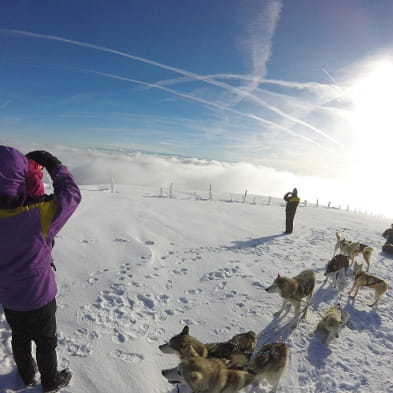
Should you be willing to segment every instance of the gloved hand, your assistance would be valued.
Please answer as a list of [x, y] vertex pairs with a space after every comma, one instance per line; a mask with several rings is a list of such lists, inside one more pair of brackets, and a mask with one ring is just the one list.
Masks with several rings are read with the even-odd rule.
[[44, 167], [49, 171], [50, 171], [62, 163], [54, 156], [48, 152], [46, 151], [40, 150], [42, 151], [36, 151], [30, 152], [26, 154], [26, 157], [32, 160], [33, 160]]

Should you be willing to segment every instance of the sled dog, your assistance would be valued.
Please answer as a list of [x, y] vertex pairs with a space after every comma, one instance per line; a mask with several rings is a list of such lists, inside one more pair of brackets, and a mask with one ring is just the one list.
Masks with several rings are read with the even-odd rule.
[[325, 273], [324, 274], [326, 277], [324, 283], [326, 283], [330, 275], [331, 276], [333, 277], [334, 287], [336, 288], [337, 279], [340, 271], [344, 270], [344, 277], [343, 281], [346, 278], [349, 265], [349, 261], [348, 257], [342, 254], [337, 254], [328, 262]]
[[273, 315], [280, 315], [283, 311], [288, 303], [294, 306], [295, 312], [294, 320], [292, 326], [293, 327], [297, 327], [300, 317], [301, 312], [300, 309], [302, 299], [306, 297], [307, 299], [307, 304], [302, 311], [304, 317], [305, 317], [312, 298], [315, 285], [315, 275], [313, 271], [309, 270], [305, 270], [293, 278], [282, 277], [278, 273], [278, 276], [270, 287], [266, 288], [266, 291], [270, 293], [279, 293], [283, 300], [281, 309]]
[[255, 379], [253, 383], [255, 385], [259, 384], [264, 378], [272, 387], [270, 393], [275, 393], [277, 390], [280, 378], [285, 370], [287, 365], [289, 354], [288, 346], [284, 343], [280, 342], [272, 343], [265, 344], [260, 348], [257, 351], [254, 356], [253, 356], [247, 369], [251, 372], [255, 374]]
[[341, 254], [345, 255], [349, 258], [351, 262], [351, 267], [357, 254], [359, 250], [359, 243], [350, 241], [340, 237], [340, 236], [336, 231], [336, 235], [337, 241], [335, 245], [334, 253], [333, 257], [335, 255], [337, 250], [339, 249]]
[[335, 245], [333, 258], [339, 248], [340, 253], [350, 258], [350, 262], [351, 266], [353, 265], [355, 256], [361, 254], [363, 258], [367, 264], [367, 272], [370, 266], [370, 261], [373, 248], [362, 243], [350, 241], [340, 237], [340, 235], [336, 232], [337, 241]]
[[256, 334], [252, 330], [247, 332], [238, 334], [234, 336], [229, 340], [225, 342], [213, 343], [207, 343], [206, 345], [208, 352], [208, 357], [214, 357], [219, 358], [225, 362], [226, 367], [231, 368], [243, 368], [249, 361], [256, 345]]
[[[361, 286], [368, 287], [374, 289], [375, 293], [375, 298], [373, 303], [368, 306], [373, 307], [377, 307], [378, 304], [382, 295], [386, 292], [387, 288], [387, 283], [382, 279], [374, 275], [370, 274], [362, 270], [362, 265], [355, 262], [354, 271], [355, 278], [354, 283], [351, 289], [348, 293], [354, 299], [356, 298], [358, 291]], [[350, 294], [355, 291], [353, 296]]]
[[195, 338], [189, 335], [189, 327], [185, 326], [180, 334], [175, 335], [170, 339], [168, 343], [163, 344], [158, 347], [163, 353], [168, 354], [175, 354], [181, 359], [191, 356], [196, 354], [203, 357], [207, 357], [208, 351], [206, 345], [199, 341]]
[[367, 268], [366, 271], [369, 271], [370, 265], [371, 253], [372, 255], [373, 248], [364, 244], [360, 243], [358, 243], [358, 251], [356, 251], [356, 255], [359, 254], [360, 254], [364, 257], [363, 258], [367, 264]]
[[332, 340], [339, 337], [339, 333], [342, 328], [349, 322], [349, 313], [343, 310], [339, 304], [335, 305], [337, 306], [332, 306], [326, 311], [322, 319], [318, 324], [315, 330], [314, 334], [318, 332], [322, 332], [325, 336], [325, 342], [328, 346]]
[[252, 331], [235, 335], [229, 340], [225, 342], [211, 343], [204, 344], [189, 334], [189, 327], [185, 326], [180, 334], [173, 336], [168, 343], [159, 346], [159, 348], [163, 353], [170, 354], [175, 354], [181, 359], [196, 355], [204, 357], [211, 357], [220, 358], [228, 368], [242, 368], [246, 364], [247, 364], [256, 346], [256, 334]]
[[161, 373], [167, 379], [169, 383], [186, 385], [194, 393], [236, 393], [245, 387], [251, 384], [255, 379], [255, 375], [248, 371], [242, 370], [228, 369], [221, 359], [201, 357], [197, 355], [182, 359], [179, 365], [175, 368], [162, 370]]
[[341, 238], [337, 231], [336, 233], [336, 239], [337, 239], [336, 243], [334, 247], [333, 257], [335, 256], [337, 251], [340, 250], [341, 253], [342, 245], [346, 242], [345, 238]]

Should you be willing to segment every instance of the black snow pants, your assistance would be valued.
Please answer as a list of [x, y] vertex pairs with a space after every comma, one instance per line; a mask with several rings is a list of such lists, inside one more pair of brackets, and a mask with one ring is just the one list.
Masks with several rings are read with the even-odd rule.
[[289, 234], [293, 232], [293, 224], [294, 218], [298, 204], [300, 203], [298, 202], [288, 202], [286, 208], [286, 228], [285, 233]]
[[14, 358], [20, 375], [25, 383], [30, 382], [36, 371], [36, 364], [32, 356], [32, 351], [31, 342], [34, 341], [36, 345], [36, 358], [38, 369], [41, 375], [41, 383], [44, 385], [50, 385], [55, 379], [57, 368], [57, 358], [56, 349], [57, 345], [56, 322], [55, 311], [56, 313], [56, 301], [54, 298], [50, 303], [38, 309], [30, 311], [16, 311], [4, 308], [5, 317], [12, 330], [12, 349]]

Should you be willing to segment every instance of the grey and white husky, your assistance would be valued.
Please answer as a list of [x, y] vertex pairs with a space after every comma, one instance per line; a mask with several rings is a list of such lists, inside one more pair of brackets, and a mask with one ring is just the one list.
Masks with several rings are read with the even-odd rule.
[[[280, 315], [288, 304], [292, 304], [295, 310], [295, 314], [292, 326], [293, 328], [297, 327], [301, 314], [305, 317], [312, 298], [315, 285], [315, 273], [311, 270], [305, 270], [293, 278], [285, 277], [278, 275], [272, 285], [266, 289], [267, 292], [272, 293], [278, 293], [282, 298], [282, 306], [280, 310], [273, 315]], [[301, 312], [301, 300], [306, 297], [307, 303], [305, 307]]]

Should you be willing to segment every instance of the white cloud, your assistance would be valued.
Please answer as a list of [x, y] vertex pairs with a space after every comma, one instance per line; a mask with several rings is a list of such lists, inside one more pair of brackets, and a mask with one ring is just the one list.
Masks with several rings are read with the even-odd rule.
[[26, 153], [32, 150], [48, 150], [58, 157], [62, 162], [70, 168], [79, 185], [105, 184], [109, 186], [112, 176], [117, 184], [127, 184], [137, 186], [150, 187], [158, 193], [161, 187], [168, 188], [172, 182], [177, 190], [189, 192], [203, 192], [207, 194], [210, 184], [216, 192], [222, 192], [242, 194], [247, 189], [249, 194], [271, 196], [281, 198], [285, 192], [297, 186], [301, 199], [314, 204], [318, 198], [320, 204], [325, 205], [331, 202], [332, 206], [345, 208], [348, 204], [352, 210], [356, 208], [366, 211], [393, 216], [390, 198], [389, 185], [379, 182], [377, 184], [370, 179], [370, 186], [366, 187], [359, 183], [359, 177], [353, 178], [347, 177], [342, 179], [313, 176], [304, 176], [293, 173], [289, 161], [287, 171], [280, 171], [264, 165], [260, 165], [244, 162], [233, 162], [211, 161], [194, 158], [177, 157], [138, 153], [128, 153], [120, 150], [106, 151], [94, 149], [81, 149], [62, 146], [40, 145], [29, 145], [9, 140], [0, 139], [0, 143], [15, 147]]

